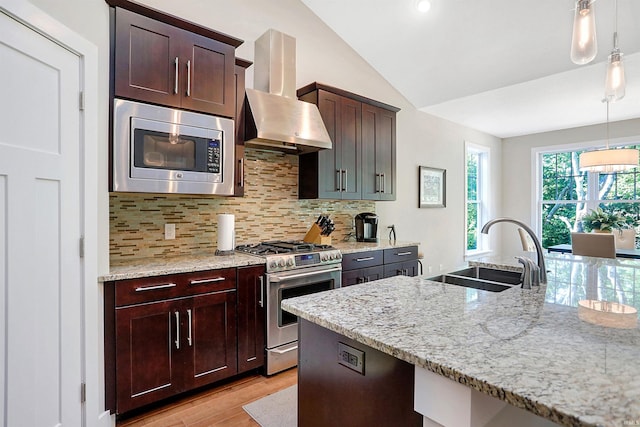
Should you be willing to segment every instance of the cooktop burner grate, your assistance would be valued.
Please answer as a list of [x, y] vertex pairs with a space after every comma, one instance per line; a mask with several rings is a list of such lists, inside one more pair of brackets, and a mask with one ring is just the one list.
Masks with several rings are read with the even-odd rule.
[[318, 245], [301, 241], [268, 241], [253, 245], [238, 245], [235, 250], [256, 255], [284, 254], [289, 253], [305, 253], [333, 249], [333, 247], [329, 245]]

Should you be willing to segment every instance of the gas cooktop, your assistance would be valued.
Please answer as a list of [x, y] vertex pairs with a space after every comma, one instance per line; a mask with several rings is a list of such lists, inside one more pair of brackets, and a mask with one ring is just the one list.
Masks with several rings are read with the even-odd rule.
[[253, 245], [249, 244], [236, 246], [236, 251], [244, 252], [256, 255], [270, 255], [277, 254], [300, 253], [304, 253], [315, 252], [334, 249], [331, 245], [321, 245], [299, 241], [266, 241]]

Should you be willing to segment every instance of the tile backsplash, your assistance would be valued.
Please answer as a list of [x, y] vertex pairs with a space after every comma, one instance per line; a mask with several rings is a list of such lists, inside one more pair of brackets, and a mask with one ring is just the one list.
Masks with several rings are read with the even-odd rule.
[[[233, 197], [132, 193], [110, 193], [110, 264], [116, 264], [142, 258], [161, 256], [175, 256], [215, 252], [217, 244], [217, 215], [221, 213], [235, 214], [236, 245], [274, 239], [302, 239], [311, 225], [320, 214], [327, 214], [335, 221], [336, 229], [331, 236], [334, 240], [342, 240], [353, 231], [353, 218], [359, 212], [375, 212], [375, 201], [299, 200], [297, 191], [298, 169], [298, 156], [248, 148], [245, 151], [245, 197]], [[164, 225], [168, 223], [176, 225], [175, 240], [164, 240]]]

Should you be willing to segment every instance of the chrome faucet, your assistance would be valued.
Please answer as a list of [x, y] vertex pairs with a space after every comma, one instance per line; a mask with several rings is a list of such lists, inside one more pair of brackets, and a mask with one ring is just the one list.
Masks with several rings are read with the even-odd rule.
[[533, 231], [529, 226], [518, 220], [504, 217], [502, 218], [497, 218], [489, 221], [481, 228], [481, 233], [488, 234], [489, 229], [495, 224], [501, 222], [509, 222], [520, 226], [529, 234], [533, 241], [536, 248], [537, 256], [537, 263], [540, 271], [539, 276], [540, 283], [545, 284], [547, 283], [547, 272], [542, 247], [540, 242]]

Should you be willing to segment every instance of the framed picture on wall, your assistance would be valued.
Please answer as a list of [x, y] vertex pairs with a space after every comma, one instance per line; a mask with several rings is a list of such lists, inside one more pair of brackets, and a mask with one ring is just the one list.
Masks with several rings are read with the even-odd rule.
[[441, 169], [422, 166], [419, 166], [419, 207], [423, 208], [446, 207], [446, 169]]

